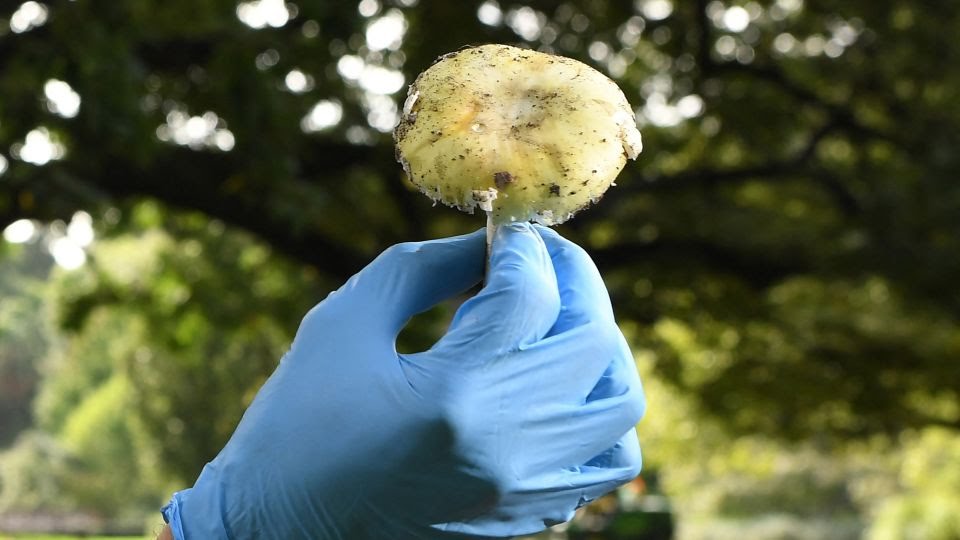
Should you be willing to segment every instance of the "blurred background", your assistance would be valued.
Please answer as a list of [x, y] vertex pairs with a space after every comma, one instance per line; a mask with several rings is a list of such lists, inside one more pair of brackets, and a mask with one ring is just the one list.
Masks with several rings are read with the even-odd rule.
[[[643, 477], [542, 537], [593, 539], [960, 539], [960, 112], [960, 3], [899, 0], [593, 0], [572, 1], [308, 0], [63, 0], [0, 4], [0, 539], [35, 533], [142, 535], [158, 529], [158, 509], [172, 491], [189, 485], [230, 435], [242, 411], [283, 354], [304, 313], [389, 244], [474, 231], [484, 220], [432, 204], [412, 188], [394, 158], [391, 135], [408, 84], [439, 55], [472, 43], [505, 42], [578, 58], [616, 79], [635, 108], [646, 148], [601, 202], [558, 230], [590, 251], [604, 275], [649, 394], [648, 416], [638, 425], [646, 460]], [[445, 328], [453, 303], [416, 318], [402, 336], [402, 350], [425, 349]]]

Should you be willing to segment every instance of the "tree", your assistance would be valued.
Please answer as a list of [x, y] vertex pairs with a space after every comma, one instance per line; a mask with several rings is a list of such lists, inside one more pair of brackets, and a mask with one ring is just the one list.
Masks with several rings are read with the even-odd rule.
[[[431, 205], [404, 180], [388, 135], [404, 86], [437, 56], [469, 43], [503, 41], [579, 57], [615, 77], [637, 109], [647, 149], [603, 201], [561, 229], [591, 252], [608, 282], [618, 315], [640, 356], [650, 359], [651, 373], [692, 401], [691, 410], [732, 433], [817, 442], [822, 448], [936, 425], [953, 434], [960, 426], [960, 372], [950, 360], [959, 354], [960, 294], [953, 283], [960, 270], [960, 154], [960, 78], [955, 30], [960, 26], [960, 5], [949, 2], [790, 0], [736, 2], [655, 0], [509, 3], [412, 0], [279, 4], [220, 0], [120, 2], [90, 1], [51, 5], [44, 20], [19, 16], [16, 31], [0, 37], [0, 151], [7, 152], [0, 182], [0, 221], [65, 219], [79, 208], [94, 214], [101, 235], [145, 241], [141, 203], [151, 201], [156, 226], [176, 229], [169, 241], [179, 255], [191, 234], [215, 257], [235, 257], [239, 248], [217, 251], [218, 240], [197, 232], [211, 223], [251, 233], [278, 268], [302, 264], [316, 272], [315, 281], [288, 285], [320, 291], [336, 286], [391, 242], [463, 232], [481, 226], [480, 220]], [[97, 284], [69, 297], [75, 329], [102, 303], [125, 306], [173, 341], [177, 334], [150, 289], [185, 279], [191, 268], [168, 260], [173, 277], [158, 269], [141, 297], [96, 275]], [[246, 303], [213, 322], [201, 307], [178, 307], [212, 332], [208, 339], [195, 332], [184, 344], [186, 358], [231, 336], [230, 325], [243, 324]], [[288, 299], [270, 307], [266, 352], [275, 352], [303, 305]], [[212, 287], [239, 295], [248, 275], [241, 272]], [[206, 283], [218, 283], [216, 258], [199, 263]], [[197, 466], [214, 443], [192, 451], [182, 470]], [[415, 329], [426, 343], [441, 317]], [[183, 231], [183, 215], [202, 224]], [[177, 397], [152, 386], [161, 400]]]
[[45, 354], [50, 342], [50, 326], [44, 316], [43, 280], [49, 271], [51, 263], [38, 246], [27, 246], [19, 255], [0, 258], [0, 298], [5, 299], [0, 305], [0, 449], [8, 446], [19, 431], [30, 425], [32, 419], [31, 402], [36, 392], [39, 375], [35, 360]]
[[[439, 54], [471, 42], [514, 41], [586, 59], [615, 76], [640, 110], [648, 150], [605, 201], [563, 230], [589, 248], [609, 277], [621, 316], [646, 323], [680, 318], [710, 341], [720, 328], [749, 329], [751, 320], [773, 325], [769, 332], [738, 332], [735, 362], [712, 368], [710, 385], [696, 387], [712, 411], [736, 419], [744, 429], [789, 429], [806, 434], [824, 427], [790, 419], [813, 405], [769, 390], [790, 367], [770, 339], [800, 340], [794, 355], [811, 387], [830, 388], [831, 403], [860, 420], [841, 430], [846, 434], [877, 432], [920, 422], [957, 426], [959, 421], [909, 407], [904, 398], [919, 393], [940, 396], [956, 389], [958, 373], [939, 360], [957, 350], [947, 337], [925, 351], [911, 345], [926, 335], [858, 329], [849, 321], [869, 305], [837, 305], [838, 317], [804, 322], [816, 336], [790, 336], [792, 323], [774, 321], [775, 290], [792, 308], [841, 299], [846, 290], [879, 285], [909, 320], [916, 314], [940, 322], [949, 334], [960, 312], [960, 298], [951, 283], [960, 267], [955, 153], [958, 119], [956, 72], [938, 67], [958, 56], [950, 36], [960, 14], [952, 3], [931, 7], [895, 2], [781, 2], [729, 7], [701, 1], [676, 4], [650, 0], [633, 6], [618, 2], [510, 5], [483, 4], [484, 25], [473, 3], [411, 2], [301, 6], [276, 13], [278, 28], [251, 29], [266, 3], [200, 2], [80, 2], [50, 8], [46, 23], [2, 40], [4, 102], [0, 109], [0, 142], [16, 151], [3, 180], [3, 221], [26, 217], [53, 220], [81, 207], [100, 213], [147, 197], [251, 231], [273, 247], [341, 281], [388, 243], [469, 229], [478, 222], [435, 208], [406, 185], [393, 159], [389, 133], [402, 85]], [[39, 125], [65, 150], [64, 158], [37, 167], [18, 142]], [[46, 80], [64, 80], [82, 99], [76, 118], [59, 118], [56, 91], [44, 98]], [[735, 412], [756, 399], [773, 409], [777, 421], [752, 420]], [[662, 371], [681, 385], [680, 366], [666, 354]], [[886, 318], [863, 323], [881, 329], [897, 322]], [[300, 121], [319, 99], [318, 116]], [[655, 334], [648, 337], [663, 350], [667, 343]], [[456, 23], [458, 33], [435, 31]]]

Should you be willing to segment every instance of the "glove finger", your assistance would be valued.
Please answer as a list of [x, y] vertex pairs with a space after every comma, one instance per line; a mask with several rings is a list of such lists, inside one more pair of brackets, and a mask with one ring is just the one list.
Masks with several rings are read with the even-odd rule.
[[633, 389], [638, 389], [642, 396], [642, 384], [636, 367], [635, 360], [622, 334], [619, 336], [621, 350], [621, 354], [616, 355], [585, 400], [589, 402], [630, 392]]
[[518, 493], [521, 497], [546, 496], [557, 501], [557, 509], [569, 515], [578, 508], [612, 491], [637, 477], [642, 467], [642, 456], [635, 429], [631, 428], [616, 444], [603, 454], [604, 458], [602, 464], [597, 458], [585, 464], [561, 468], [532, 477], [519, 486]]
[[[592, 439], [602, 448], [612, 446], [619, 437], [628, 430], [633, 429], [643, 416], [646, 409], [646, 398], [639, 377], [634, 376], [622, 393], [596, 399], [588, 402], [580, 408], [582, 426], [585, 431], [594, 435]], [[633, 370], [635, 376], [637, 371]]]
[[623, 357], [632, 358], [629, 350], [618, 327], [611, 323], [590, 322], [556, 335], [551, 335], [521, 352], [523, 357], [509, 366], [501, 376], [504, 383], [518, 386], [516, 399], [525, 399], [542, 403], [563, 403], [581, 405], [585, 403], [598, 385], [612, 374], [611, 364], [621, 364]]
[[[607, 290], [600, 274], [590, 257], [581, 247], [567, 240], [554, 230], [544, 227], [537, 227], [551, 255], [557, 276], [562, 305], [561, 313], [557, 322], [550, 332], [551, 336], [567, 331], [580, 325], [589, 324], [593, 321], [607, 321], [615, 325], [614, 315]], [[603, 376], [599, 380], [595, 379], [596, 387], [588, 398], [590, 400], [625, 392], [625, 383], [636, 377], [636, 371], [631, 354], [619, 356], [620, 362], [610, 364]], [[621, 347], [629, 353], [627, 346], [621, 335], [619, 339], [621, 343]], [[619, 369], [621, 374], [613, 373]]]
[[581, 491], [579, 505], [590, 502], [612, 491], [618, 487], [631, 481], [639, 475], [642, 467], [642, 455], [635, 428], [631, 429], [609, 450], [586, 464], [571, 471], [569, 482], [570, 487]]
[[498, 355], [528, 346], [543, 338], [556, 321], [560, 308], [560, 302], [556, 279], [551, 260], [541, 237], [529, 223], [516, 223], [499, 227], [494, 237], [486, 286], [476, 295], [459, 308], [446, 335], [439, 341], [433, 350], [456, 353], [460, 356], [485, 351]]
[[339, 315], [355, 315], [369, 337], [383, 336], [393, 341], [411, 317], [428, 309], [438, 303], [470, 288], [482, 279], [485, 251], [485, 231], [479, 230], [469, 234], [429, 241], [402, 243], [389, 247], [327, 300], [342, 306]]
[[641, 463], [640, 451], [635, 432], [631, 429], [611, 451], [615, 456], [607, 466], [586, 465], [555, 468], [538, 475], [525, 477], [517, 483], [504, 485], [503, 498], [498, 502], [495, 514], [489, 514], [464, 522], [444, 524], [441, 529], [469, 534], [502, 536], [535, 533], [548, 526], [569, 521], [573, 516], [576, 509], [630, 481], [639, 474]]
[[529, 454], [525, 464], [528, 474], [534, 474], [575, 463], [586, 463], [615, 445], [625, 433], [634, 428], [645, 411], [645, 398], [641, 387], [637, 385], [622, 394], [595, 400], [579, 406], [555, 404], [550, 406], [542, 406], [528, 413], [530, 417], [525, 423], [525, 431], [530, 435], [522, 442]]
[[607, 450], [591, 459], [584, 465], [585, 467], [622, 469], [623, 468], [635, 468], [639, 470], [642, 463], [638, 435], [635, 427], [632, 428], [619, 439], [615, 445]]
[[550, 334], [557, 334], [593, 321], [614, 321], [614, 316], [608, 292], [599, 271], [586, 251], [576, 244], [564, 238], [553, 229], [538, 226], [537, 229], [547, 247], [556, 273], [562, 306], [560, 315]]

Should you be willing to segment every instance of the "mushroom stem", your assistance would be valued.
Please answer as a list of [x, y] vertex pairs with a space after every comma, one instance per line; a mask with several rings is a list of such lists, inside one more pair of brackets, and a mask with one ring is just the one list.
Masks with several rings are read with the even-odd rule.
[[490, 260], [492, 253], [492, 245], [497, 226], [494, 224], [492, 216], [492, 211], [486, 211], [486, 250], [484, 280], [486, 282], [490, 267]]

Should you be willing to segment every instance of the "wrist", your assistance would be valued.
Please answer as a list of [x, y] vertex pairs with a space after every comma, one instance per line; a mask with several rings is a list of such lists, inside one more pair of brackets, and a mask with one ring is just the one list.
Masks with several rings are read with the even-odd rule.
[[201, 538], [213, 540], [227, 540], [227, 534], [222, 528], [218, 512], [207, 504], [207, 499], [193, 487], [174, 493], [169, 502], [160, 510], [170, 533], [168, 540], [187, 540], [189, 531], [189, 538]]

